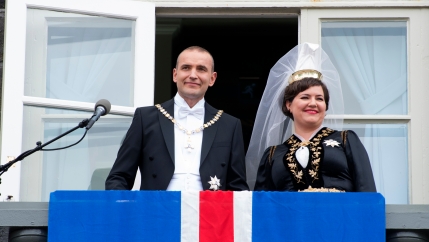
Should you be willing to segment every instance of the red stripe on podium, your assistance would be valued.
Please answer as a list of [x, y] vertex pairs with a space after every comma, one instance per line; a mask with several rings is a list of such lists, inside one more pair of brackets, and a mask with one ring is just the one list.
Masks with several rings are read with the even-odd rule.
[[233, 204], [233, 192], [223, 192], [209, 191], [200, 192], [200, 219], [199, 242], [234, 242], [234, 231]]

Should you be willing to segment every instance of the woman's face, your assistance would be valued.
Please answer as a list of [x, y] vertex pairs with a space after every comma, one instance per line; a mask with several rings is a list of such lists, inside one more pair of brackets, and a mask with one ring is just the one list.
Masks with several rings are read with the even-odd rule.
[[326, 105], [323, 90], [321, 86], [313, 86], [300, 93], [291, 101], [293, 102], [286, 101], [286, 106], [292, 114], [294, 118], [295, 125], [299, 125], [302, 127], [313, 128], [317, 128], [321, 126], [323, 122], [325, 116], [326, 110]]

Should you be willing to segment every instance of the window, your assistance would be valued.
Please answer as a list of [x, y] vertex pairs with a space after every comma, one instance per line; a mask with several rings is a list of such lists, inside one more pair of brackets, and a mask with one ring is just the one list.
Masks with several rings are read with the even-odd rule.
[[[121, 2], [75, 1], [19, 0], [7, 5], [8, 14], [6, 40], [4, 88], [5, 88], [2, 130], [2, 164], [8, 156], [17, 156], [24, 151], [35, 148], [37, 140], [45, 143], [77, 126], [81, 120], [91, 117], [94, 109], [94, 103], [101, 99], [108, 99], [112, 105], [110, 114], [101, 118], [88, 132], [85, 138], [77, 145], [70, 148], [51, 152], [37, 152], [18, 163], [2, 176], [2, 196], [13, 195], [16, 201], [48, 201], [50, 192], [57, 190], [93, 190], [104, 189], [104, 179], [113, 163], [120, 144], [130, 124], [135, 107], [153, 104], [154, 82], [154, 60], [155, 13], [153, 4], [133, 1]], [[78, 129], [48, 146], [44, 149], [60, 148], [77, 142], [84, 133], [84, 129]]]
[[[322, 36], [322, 46], [338, 69], [342, 82], [342, 87], [344, 92], [345, 114], [372, 115], [408, 115], [407, 80], [407, 21], [350, 21], [346, 22], [322, 20], [321, 26]], [[348, 121], [345, 128], [357, 131], [371, 158], [371, 163], [378, 192], [384, 194], [387, 202], [404, 204], [408, 203], [408, 160], [407, 147], [408, 129], [407, 124], [372, 124], [369, 118], [366, 124], [360, 124]]]
[[419, 80], [411, 78], [419, 72], [411, 68], [412, 64], [420, 61], [418, 55], [412, 55], [416, 51], [415, 47], [421, 40], [414, 29], [420, 27], [420, 12], [412, 10], [387, 10], [382, 13], [368, 9], [330, 10], [326, 9], [322, 10], [311, 9], [301, 12], [309, 22], [303, 22], [303, 27], [308, 26], [302, 36], [302, 41], [315, 42], [320, 44], [330, 57], [340, 74], [342, 85], [345, 107], [345, 113], [344, 128], [354, 130], [360, 137], [369, 154], [378, 192], [383, 194], [388, 204], [398, 204], [417, 203], [421, 197], [418, 193], [423, 192], [421, 184], [413, 183], [419, 172], [415, 167], [422, 167], [423, 161], [417, 159], [418, 155], [423, 153], [420, 146], [412, 147], [422, 134], [411, 124], [423, 117], [417, 112], [410, 112], [420, 107], [413, 97], [419, 95]]

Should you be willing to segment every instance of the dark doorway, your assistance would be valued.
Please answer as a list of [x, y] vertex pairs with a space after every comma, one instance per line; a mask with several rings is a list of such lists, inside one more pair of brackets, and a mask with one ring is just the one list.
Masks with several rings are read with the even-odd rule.
[[[174, 67], [178, 54], [184, 49], [190, 46], [197, 45], [206, 49], [213, 55], [215, 62], [215, 70], [218, 75], [215, 85], [209, 89], [205, 97], [206, 101], [217, 109], [222, 109], [227, 113], [240, 119], [242, 123], [246, 151], [251, 136], [254, 120], [270, 69], [278, 60], [298, 43], [298, 18], [225, 18], [221, 19], [205, 18], [182, 18], [179, 26], [172, 36], [171, 57], [171, 66]], [[171, 85], [171, 98], [177, 93], [176, 85]]]

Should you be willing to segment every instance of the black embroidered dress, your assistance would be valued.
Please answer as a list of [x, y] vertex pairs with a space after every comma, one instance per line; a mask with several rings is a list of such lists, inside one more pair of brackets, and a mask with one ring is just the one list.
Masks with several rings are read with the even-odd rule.
[[[310, 185], [313, 188], [334, 188], [348, 192], [356, 191], [365, 192], [376, 192], [376, 189], [368, 155], [363, 145], [357, 135], [352, 131], [347, 131], [346, 140], [344, 145], [341, 132], [324, 127], [308, 142], [302, 142], [297, 136], [293, 135], [286, 141], [283, 144], [267, 148], [264, 153], [259, 166], [254, 191], [295, 191], [307, 189]], [[309, 150], [309, 160], [305, 169], [296, 159], [295, 152], [302, 146], [306, 146]]]

